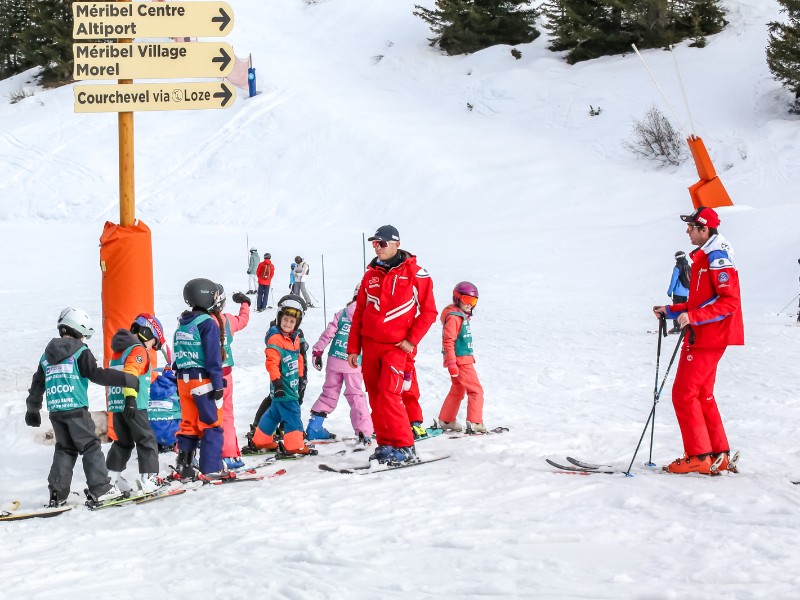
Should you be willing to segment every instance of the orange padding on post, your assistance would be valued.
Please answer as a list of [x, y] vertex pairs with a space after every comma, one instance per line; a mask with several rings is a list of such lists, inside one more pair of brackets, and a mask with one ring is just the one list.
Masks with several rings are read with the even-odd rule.
[[[137, 315], [143, 312], [154, 314], [154, 296], [151, 235], [150, 229], [140, 220], [133, 225], [125, 227], [107, 221], [100, 239], [100, 262], [102, 278], [102, 314], [104, 350], [103, 364], [107, 367], [112, 355], [111, 340], [115, 332], [121, 328], [128, 329]], [[155, 369], [157, 362], [156, 353], [150, 352], [151, 366]], [[109, 420], [109, 437], [116, 439], [110, 418]]]
[[694, 207], [705, 206], [703, 207], [715, 208], [734, 205], [718, 176], [709, 181], [700, 180], [688, 189], [690, 193]]
[[703, 180], [709, 181], [717, 177], [715, 169], [705, 146], [701, 138], [694, 136], [686, 139], [695, 163], [699, 178]]

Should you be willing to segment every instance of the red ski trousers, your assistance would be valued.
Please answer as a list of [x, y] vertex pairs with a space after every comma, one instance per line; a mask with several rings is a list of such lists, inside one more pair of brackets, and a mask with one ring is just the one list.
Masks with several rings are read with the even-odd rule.
[[456, 418], [465, 393], [468, 399], [467, 408], [467, 421], [471, 423], [483, 423], [483, 415], [484, 393], [473, 363], [458, 365], [459, 373], [458, 377], [451, 377], [451, 387], [440, 410], [439, 421], [453, 422]]
[[729, 451], [729, 445], [713, 392], [717, 367], [725, 349], [692, 349], [686, 345], [682, 349], [676, 377], [672, 389], [673, 404], [682, 436], [685, 454], [691, 456]]
[[402, 399], [403, 376], [407, 358], [407, 354], [392, 343], [379, 343], [363, 337], [362, 342], [362, 373], [372, 412], [372, 419], [378, 445], [387, 445], [395, 447], [413, 446], [414, 442], [407, 411]]

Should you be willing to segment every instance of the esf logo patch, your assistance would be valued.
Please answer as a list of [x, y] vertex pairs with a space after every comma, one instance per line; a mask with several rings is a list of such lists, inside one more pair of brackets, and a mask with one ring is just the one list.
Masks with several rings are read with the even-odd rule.
[[723, 272], [718, 275], [718, 281], [721, 283], [726, 283], [729, 279], [729, 275]]

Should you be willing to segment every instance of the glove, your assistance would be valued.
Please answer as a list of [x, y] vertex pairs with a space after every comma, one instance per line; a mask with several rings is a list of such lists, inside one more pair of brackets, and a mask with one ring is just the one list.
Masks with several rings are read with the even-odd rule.
[[322, 356], [322, 352], [314, 351], [312, 355], [312, 364], [316, 370], [321, 371], [323, 365]]
[[403, 378], [404, 380], [402, 386], [402, 391], [406, 391], [410, 390], [412, 383], [413, 376], [412, 372], [405, 372]]
[[232, 300], [237, 303], [242, 304], [240, 303], [245, 303], [249, 305], [252, 303], [248, 296], [240, 292], [237, 292], [232, 295]]
[[276, 379], [271, 381], [273, 389], [272, 397], [276, 399], [285, 397], [285, 392], [282, 380], [280, 379]]
[[27, 410], [25, 416], [25, 422], [27, 426], [34, 427], [40, 427], [41, 423], [41, 417], [39, 411], [31, 410]]
[[217, 409], [222, 408], [223, 404], [223, 389], [216, 389], [211, 392], [211, 396], [215, 403]]
[[455, 377], [454, 378], [459, 376], [459, 370], [457, 366], [455, 365], [450, 365], [452, 366], [448, 366], [448, 371], [451, 377]]
[[303, 401], [308, 379], [305, 376], [299, 379], [299, 402], [301, 405]]
[[123, 412], [125, 419], [129, 421], [133, 419], [137, 413], [136, 396], [125, 395], [125, 406]]

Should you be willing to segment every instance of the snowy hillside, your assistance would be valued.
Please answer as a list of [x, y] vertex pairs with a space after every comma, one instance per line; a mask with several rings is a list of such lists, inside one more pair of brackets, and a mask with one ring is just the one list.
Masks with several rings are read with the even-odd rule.
[[[232, 291], [246, 289], [247, 243], [274, 257], [278, 295], [287, 289], [289, 264], [297, 253], [311, 262], [310, 291], [322, 301], [323, 254], [328, 318], [345, 304], [362, 271], [362, 234], [390, 222], [432, 277], [440, 310], [456, 282], [469, 278], [482, 292], [473, 325], [478, 372], [486, 390], [486, 425], [511, 427], [505, 435], [466, 440], [434, 439], [419, 445], [419, 454], [450, 459], [405, 471], [362, 478], [320, 473], [315, 457], [288, 463], [286, 476], [259, 483], [193, 492], [173, 500], [100, 512], [75, 510], [55, 519], [3, 524], [0, 528], [0, 598], [264, 597], [269, 598], [795, 598], [797, 586], [799, 488], [788, 481], [800, 476], [798, 375], [800, 328], [781, 309], [798, 291], [800, 152], [798, 119], [787, 114], [788, 97], [765, 66], [766, 23], [779, 17], [777, 3], [763, 0], [725, 0], [730, 25], [703, 48], [675, 47], [694, 122], [736, 207], [721, 210], [721, 231], [732, 241], [741, 278], [747, 346], [728, 350], [720, 365], [716, 393], [731, 442], [742, 453], [741, 474], [714, 478], [652, 474], [642, 467], [649, 450], [640, 451], [634, 477], [556, 474], [543, 460], [571, 455], [627, 467], [650, 409], [656, 350], [650, 306], [664, 303], [675, 250], [691, 250], [678, 215], [692, 210], [687, 188], [698, 179], [691, 160], [678, 168], [658, 168], [625, 150], [633, 122], [654, 104], [670, 114], [635, 53], [570, 65], [546, 48], [546, 35], [520, 48], [519, 61], [503, 46], [462, 57], [446, 57], [428, 46], [429, 31], [407, 0], [229, 1], [237, 20], [229, 41], [241, 57], [252, 53], [261, 94], [225, 110], [136, 114], [137, 215], [153, 230], [157, 314], [173, 334], [187, 279], [208, 276]], [[116, 114], [73, 114], [72, 85], [50, 91], [33, 87], [29, 73], [0, 82], [0, 266], [7, 339], [0, 356], [0, 504], [17, 498], [29, 507], [46, 501], [52, 447], [38, 444], [23, 419], [30, 378], [63, 306], [81, 306], [100, 324], [98, 241], [104, 221], [118, 221]], [[234, 342], [236, 425], [242, 438], [269, 384], [263, 365], [264, 333], [274, 311], [256, 314]], [[441, 364], [439, 323], [421, 344], [418, 366], [425, 419], [436, 417], [450, 382]], [[658, 408], [653, 459], [660, 466], [681, 455], [680, 436], [666, 385]], [[687, 127], [688, 121], [670, 52], [642, 53]], [[313, 342], [327, 323], [321, 307], [310, 311], [302, 327]], [[345, 400], [327, 422], [335, 433], [351, 433]], [[324, 376], [312, 370], [303, 417], [319, 393]], [[35, 94], [12, 106], [6, 98], [22, 86]], [[81, 493], [85, 480], [79, 462], [71, 489]], [[676, 338], [665, 340], [662, 374]], [[102, 389], [94, 388], [92, 407], [102, 407]], [[99, 335], [89, 345], [101, 356]]]

